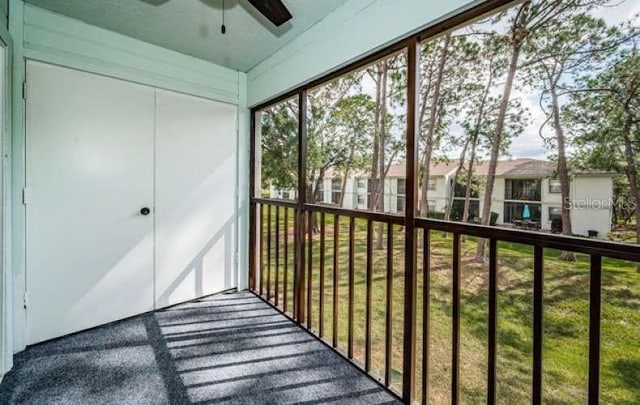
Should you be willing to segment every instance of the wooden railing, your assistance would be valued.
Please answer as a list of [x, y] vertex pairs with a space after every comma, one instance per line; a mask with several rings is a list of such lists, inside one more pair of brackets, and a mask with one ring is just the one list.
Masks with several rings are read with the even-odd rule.
[[[497, 403], [498, 263], [499, 243], [508, 242], [530, 246], [533, 251], [532, 316], [532, 367], [530, 397], [533, 404], [543, 403], [543, 311], [544, 249], [556, 249], [589, 256], [588, 403], [598, 403], [600, 383], [600, 351], [602, 264], [603, 257], [640, 263], [640, 247], [597, 240], [470, 224], [417, 218], [408, 226], [406, 217], [380, 213], [340, 209], [333, 207], [253, 198], [251, 205], [253, 253], [250, 272], [250, 286], [252, 291], [293, 319], [407, 403], [417, 398], [426, 404], [429, 400], [430, 313], [432, 235], [437, 231], [451, 235], [450, 243], [451, 295], [450, 401], [454, 404], [460, 403], [461, 337], [461, 240], [466, 237], [486, 240], [488, 281], [486, 353], [486, 403]], [[399, 238], [412, 238], [412, 243], [398, 246]], [[406, 271], [406, 259], [413, 264], [413, 271]], [[414, 246], [413, 251], [407, 251], [406, 246]]]

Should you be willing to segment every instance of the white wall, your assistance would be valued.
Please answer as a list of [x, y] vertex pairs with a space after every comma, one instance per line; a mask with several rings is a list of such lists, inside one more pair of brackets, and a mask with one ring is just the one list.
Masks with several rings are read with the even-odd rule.
[[546, 178], [542, 179], [541, 188], [541, 198], [543, 202], [551, 205], [552, 206], [561, 206], [562, 202], [562, 197], [561, 193], [549, 193], [549, 187], [550, 179]]
[[384, 212], [391, 213], [397, 213], [397, 178], [384, 178], [383, 203], [383, 208]]
[[[152, 45], [26, 4], [21, 0], [10, 0], [9, 30], [14, 43], [13, 62], [13, 87], [21, 90], [24, 79], [24, 58], [38, 60], [170, 90], [234, 104], [240, 106], [239, 127], [243, 134], [248, 134], [248, 114], [246, 108], [246, 78], [244, 74]], [[12, 241], [13, 299], [14, 312], [13, 327], [13, 351], [21, 351], [24, 347], [25, 313], [23, 303], [25, 288], [25, 214], [21, 199], [25, 171], [24, 110], [21, 96], [17, 91], [12, 102], [12, 119], [14, 123], [12, 141]], [[248, 135], [239, 142], [239, 169], [237, 173], [240, 187], [237, 193], [238, 228], [248, 229], [248, 202], [245, 186], [248, 182]], [[239, 253], [247, 254], [246, 231], [238, 234], [245, 236], [240, 243]], [[246, 275], [238, 281], [240, 286], [246, 285]]]
[[0, 63], [0, 71], [2, 75], [0, 82], [0, 93], [2, 112], [0, 126], [0, 177], [0, 305], [0, 381], [12, 366], [12, 344], [13, 340], [11, 323], [13, 310], [12, 283], [10, 260], [11, 235], [10, 230], [10, 189], [11, 185], [10, 176], [10, 163], [9, 159], [10, 153], [11, 115], [11, 62], [12, 42], [6, 26], [7, 10], [7, 1], [0, 1], [0, 15], [4, 21], [0, 26], [0, 36], [4, 47]]
[[583, 235], [587, 235], [589, 230], [595, 230], [599, 232], [598, 238], [606, 238], [611, 228], [611, 224], [613, 188], [613, 179], [609, 176], [579, 176], [572, 181], [571, 196], [573, 206], [571, 210], [572, 230], [574, 234]]
[[447, 15], [459, 12], [463, 8], [468, 8], [480, 1], [458, 0], [439, 1], [432, 0], [349, 0], [310, 29], [248, 72], [248, 105], [252, 106], [285, 92], [359, 58], [413, 32], [417, 31], [442, 19]]

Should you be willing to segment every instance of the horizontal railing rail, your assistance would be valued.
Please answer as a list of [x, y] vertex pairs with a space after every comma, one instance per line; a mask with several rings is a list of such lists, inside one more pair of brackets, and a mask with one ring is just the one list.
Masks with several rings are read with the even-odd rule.
[[371, 211], [357, 210], [340, 208], [335, 206], [312, 204], [303, 204], [303, 209], [308, 212], [324, 213], [328, 214], [337, 215], [354, 218], [401, 225], [405, 224], [405, 216], [393, 214]]
[[501, 227], [423, 218], [415, 218], [416, 227], [432, 230], [461, 234], [488, 239], [495, 239], [500, 241], [511, 242], [560, 250], [564, 250], [591, 255], [598, 255], [616, 259], [640, 262], [640, 246], [583, 237], [561, 235], [535, 231], [531, 231]]
[[294, 201], [263, 198], [252, 198], [251, 200], [252, 204], [269, 205], [273, 206], [277, 206], [294, 209], [298, 207], [298, 203]]

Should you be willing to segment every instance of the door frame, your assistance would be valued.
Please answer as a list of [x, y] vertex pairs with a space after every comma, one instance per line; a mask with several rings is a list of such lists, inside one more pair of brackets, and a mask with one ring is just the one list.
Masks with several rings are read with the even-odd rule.
[[0, 166], [0, 381], [3, 375], [11, 369], [13, 362], [13, 334], [12, 329], [13, 312], [12, 308], [13, 296], [13, 280], [11, 274], [11, 208], [11, 162], [10, 155], [11, 148], [12, 120], [11, 109], [13, 92], [12, 87], [12, 71], [13, 45], [10, 34], [5, 26], [0, 26], [0, 52], [4, 52], [3, 63], [0, 68], [3, 82], [0, 88], [0, 107], [3, 118], [0, 128], [0, 156], [2, 160]]

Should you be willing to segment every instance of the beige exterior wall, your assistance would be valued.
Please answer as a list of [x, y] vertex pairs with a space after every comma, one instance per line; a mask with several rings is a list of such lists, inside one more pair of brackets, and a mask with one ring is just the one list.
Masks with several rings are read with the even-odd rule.
[[[427, 194], [427, 198], [429, 205], [434, 207], [433, 210], [437, 212], [443, 212], [446, 208], [449, 191], [449, 188], [445, 176], [436, 176], [432, 177], [435, 181], [435, 190], [428, 190]], [[421, 190], [418, 190], [418, 203], [421, 199]]]
[[612, 206], [613, 194], [613, 179], [609, 176], [592, 176], [581, 176], [576, 178], [572, 183], [571, 191], [572, 207], [571, 213], [573, 233], [586, 236], [589, 230], [596, 230], [599, 234], [599, 238], [606, 238], [608, 233], [611, 229]]
[[549, 191], [550, 183], [550, 179], [542, 179], [542, 194], [541, 194], [543, 202], [552, 206], [556, 206], [560, 207], [562, 202], [561, 193], [550, 193]]

